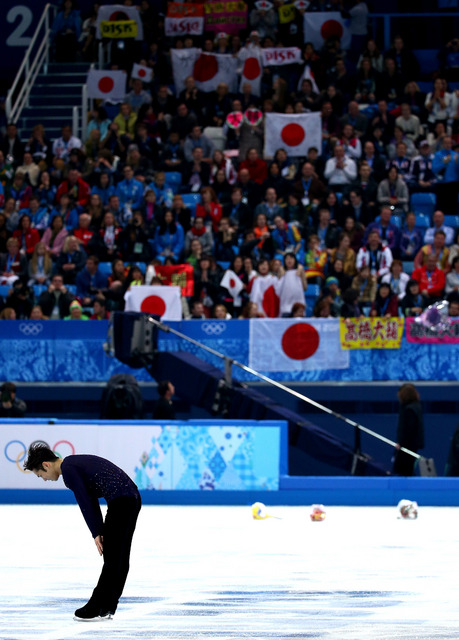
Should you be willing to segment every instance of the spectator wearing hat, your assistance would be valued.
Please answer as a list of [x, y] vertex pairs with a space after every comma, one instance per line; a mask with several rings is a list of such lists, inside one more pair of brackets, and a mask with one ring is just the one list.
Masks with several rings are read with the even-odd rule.
[[408, 185], [411, 193], [420, 192], [430, 192], [434, 191], [437, 179], [432, 169], [433, 154], [431, 153], [429, 141], [424, 140], [419, 143], [419, 154], [412, 159], [409, 174]]
[[69, 315], [64, 318], [64, 320], [89, 320], [88, 316], [83, 313], [82, 305], [76, 300], [74, 300], [70, 303], [69, 310]]

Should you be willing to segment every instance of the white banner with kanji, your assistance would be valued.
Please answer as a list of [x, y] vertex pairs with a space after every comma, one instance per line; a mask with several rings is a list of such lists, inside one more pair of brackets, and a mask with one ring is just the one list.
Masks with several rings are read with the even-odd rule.
[[165, 20], [165, 35], [169, 36], [202, 35], [204, 28], [204, 5], [184, 2], [172, 2], [168, 3], [167, 14]]
[[312, 318], [258, 319], [250, 320], [249, 331], [249, 366], [259, 371], [281, 372], [304, 371], [331, 369], [348, 369], [350, 360], [349, 351], [341, 350], [340, 337], [340, 326], [339, 319], [331, 318]]
[[288, 156], [306, 156], [310, 147], [315, 147], [321, 154], [322, 140], [322, 135], [321, 116], [319, 112], [299, 114], [287, 114], [269, 113], [265, 114], [265, 134], [264, 155], [272, 158], [278, 149], [285, 149]]
[[177, 286], [165, 286], [157, 285], [153, 286], [141, 285], [132, 286], [125, 294], [125, 311], [133, 311], [159, 315], [162, 320], [169, 321], [182, 320], [182, 308], [180, 294], [181, 288]]

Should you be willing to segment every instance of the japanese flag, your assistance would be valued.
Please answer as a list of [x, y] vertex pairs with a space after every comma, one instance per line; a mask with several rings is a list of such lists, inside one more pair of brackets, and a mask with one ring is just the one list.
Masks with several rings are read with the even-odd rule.
[[147, 83], [151, 82], [153, 78], [153, 73], [152, 69], [144, 65], [139, 65], [141, 64], [134, 63], [131, 75], [131, 78], [135, 79], [139, 79]]
[[199, 49], [192, 48], [179, 50], [171, 49], [171, 56], [174, 80], [177, 93], [183, 90], [186, 77], [193, 76], [197, 87], [205, 92], [210, 92], [216, 90], [218, 84], [222, 82], [226, 83], [229, 87], [230, 93], [234, 93], [237, 89], [237, 60], [232, 55], [222, 54], [212, 54], [204, 53]]
[[248, 83], [251, 85], [251, 93], [256, 96], [261, 96], [262, 61], [260, 54], [254, 50], [247, 50], [248, 54], [244, 59], [241, 72], [240, 91], [242, 92], [243, 84]]
[[159, 285], [155, 286], [138, 285], [133, 287], [125, 293], [125, 311], [133, 311], [159, 315], [161, 320], [172, 321], [182, 319], [182, 309], [180, 295], [180, 287], [176, 286], [163, 286]]
[[319, 112], [302, 114], [287, 114], [269, 113], [265, 114], [265, 136], [264, 155], [267, 157], [273, 157], [276, 151], [282, 147], [290, 157], [299, 156], [306, 156], [310, 147], [316, 147], [321, 154], [322, 141], [321, 132], [322, 128], [321, 121], [321, 116]]
[[345, 20], [341, 16], [340, 12], [306, 12], [304, 15], [304, 38], [305, 42], [311, 42], [315, 49], [319, 50], [324, 45], [325, 41], [332, 37], [338, 37], [340, 40], [341, 48], [345, 49], [349, 49], [351, 41], [351, 36]]
[[249, 331], [249, 366], [259, 371], [270, 372], [305, 371], [332, 369], [349, 369], [349, 351], [341, 350], [339, 319], [329, 318], [309, 318], [305, 319], [293, 318], [285, 319], [258, 319], [250, 320]]
[[227, 289], [234, 301], [235, 306], [240, 306], [241, 300], [239, 295], [243, 287], [243, 283], [233, 270], [227, 269], [220, 283], [220, 286]]
[[110, 71], [90, 69], [88, 73], [86, 81], [88, 88], [88, 98], [110, 100], [122, 100], [126, 94], [126, 72], [120, 70], [114, 71]]
[[263, 276], [258, 276], [253, 280], [250, 295], [250, 301], [257, 304], [259, 311], [262, 311], [267, 317], [272, 318], [278, 317], [279, 313], [279, 298], [276, 292], [276, 284], [278, 283], [278, 279], [271, 274]]
[[299, 82], [298, 80], [297, 90], [300, 91], [303, 80], [310, 80], [312, 85], [313, 91], [317, 93], [318, 94], [320, 94], [320, 90], [318, 87], [313, 74], [311, 70], [309, 65], [305, 65], [304, 71], [302, 75], [300, 77]]

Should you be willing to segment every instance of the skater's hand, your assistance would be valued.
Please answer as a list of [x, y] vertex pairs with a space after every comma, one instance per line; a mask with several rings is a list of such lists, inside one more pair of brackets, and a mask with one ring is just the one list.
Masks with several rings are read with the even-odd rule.
[[99, 553], [102, 557], [103, 554], [103, 537], [99, 535], [94, 540]]

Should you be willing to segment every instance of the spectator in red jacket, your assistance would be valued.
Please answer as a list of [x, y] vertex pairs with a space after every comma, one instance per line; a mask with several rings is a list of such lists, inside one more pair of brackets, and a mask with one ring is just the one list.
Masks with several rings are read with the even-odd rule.
[[79, 224], [78, 228], [74, 229], [73, 235], [80, 241], [80, 247], [83, 246], [86, 250], [86, 247], [94, 235], [94, 231], [90, 230], [91, 216], [86, 213], [82, 213], [79, 217]]
[[266, 161], [260, 159], [256, 148], [250, 148], [247, 153], [246, 160], [240, 163], [239, 170], [244, 169], [248, 169], [251, 180], [260, 185], [268, 178], [268, 167]]
[[88, 206], [91, 190], [89, 184], [87, 183], [80, 177], [77, 169], [70, 169], [68, 173], [68, 177], [59, 185], [56, 196], [56, 200], [59, 204], [62, 194], [67, 193], [72, 198], [76, 205], [82, 208]]
[[36, 244], [40, 241], [40, 236], [39, 231], [31, 227], [31, 219], [29, 215], [25, 214], [20, 218], [18, 229], [13, 232], [13, 237], [17, 238], [20, 245], [21, 252], [28, 257], [32, 255]]
[[414, 270], [412, 274], [412, 278], [418, 281], [421, 294], [427, 296], [430, 304], [441, 298], [445, 285], [446, 280], [444, 272], [436, 266], [436, 262], [437, 260], [435, 255], [430, 254], [426, 257], [426, 261], [424, 266]]
[[222, 207], [218, 200], [214, 190], [210, 187], [206, 186], [201, 189], [201, 194], [202, 202], [196, 206], [196, 217], [203, 217], [205, 222], [211, 222], [213, 232], [217, 233], [219, 229], [219, 223], [222, 216]]

